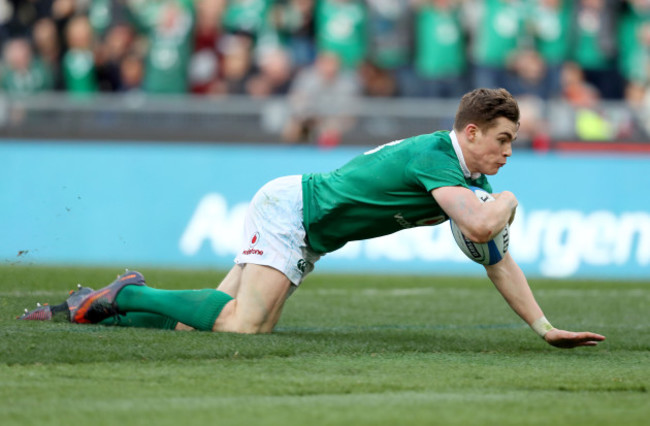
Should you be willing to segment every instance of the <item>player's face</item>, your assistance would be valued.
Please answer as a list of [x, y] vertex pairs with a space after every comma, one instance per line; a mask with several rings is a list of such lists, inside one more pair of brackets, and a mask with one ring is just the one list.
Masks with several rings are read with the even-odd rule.
[[487, 175], [494, 175], [506, 164], [507, 160], [512, 154], [512, 144], [517, 136], [518, 124], [503, 117], [499, 117], [496, 122], [496, 125], [484, 130], [477, 128], [474, 134], [473, 149], [474, 170]]

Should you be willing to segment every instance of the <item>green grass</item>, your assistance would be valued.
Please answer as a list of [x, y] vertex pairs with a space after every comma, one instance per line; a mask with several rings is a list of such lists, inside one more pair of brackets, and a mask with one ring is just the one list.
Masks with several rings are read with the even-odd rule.
[[[514, 315], [486, 279], [444, 277], [354, 276], [313, 274], [289, 300], [275, 334], [259, 336], [119, 328], [58, 323], [18, 322], [14, 318], [22, 309], [38, 302], [59, 302], [78, 281], [97, 288], [109, 282], [118, 271], [110, 269], [8, 266], [0, 267], [0, 424], [5, 425], [56, 424], [131, 425], [149, 424], [166, 425], [396, 425], [400, 424], [503, 425], [646, 425], [650, 414], [650, 309], [650, 283], [534, 280], [531, 284], [549, 319], [559, 327], [603, 333], [609, 339], [598, 347], [561, 350], [546, 345]], [[162, 289], [215, 287], [223, 274], [209, 271], [167, 271], [143, 269], [149, 283]]]

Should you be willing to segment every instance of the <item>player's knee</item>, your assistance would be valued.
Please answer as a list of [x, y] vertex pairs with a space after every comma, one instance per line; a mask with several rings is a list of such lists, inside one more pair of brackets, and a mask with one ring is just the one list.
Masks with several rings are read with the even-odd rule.
[[217, 319], [214, 326], [213, 331], [222, 332], [227, 332], [247, 334], [252, 334], [267, 333], [271, 332], [273, 328], [273, 324], [269, 324], [266, 318], [261, 315], [256, 315], [246, 314], [237, 308], [236, 301], [226, 306]]
[[268, 333], [272, 331], [272, 328], [270, 328], [262, 321], [252, 319], [248, 318], [242, 318], [244, 319], [239, 319], [232, 322], [229, 327], [231, 332], [245, 334], [255, 334]]

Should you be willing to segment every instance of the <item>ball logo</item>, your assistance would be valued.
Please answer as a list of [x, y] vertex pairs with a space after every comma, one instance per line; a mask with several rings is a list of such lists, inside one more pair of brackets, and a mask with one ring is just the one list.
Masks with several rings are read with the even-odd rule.
[[[467, 238], [462, 232], [453, 219], [450, 223], [453, 237], [463, 253], [472, 260], [478, 263], [486, 265], [492, 265], [497, 263], [502, 260], [508, 249], [509, 239], [509, 227], [507, 225], [489, 241], [485, 243], [476, 243]], [[478, 199], [483, 203], [494, 201], [494, 197], [485, 190], [475, 187], [471, 187]]]
[[478, 259], [482, 257], [481, 252], [480, 254], [476, 247], [475, 243], [468, 239], [466, 236], [462, 235], [462, 237], [464, 240], [466, 246], [470, 254], [474, 259]]
[[242, 254], [247, 255], [256, 255], [260, 256], [264, 254], [263, 250], [255, 249], [254, 246], [259, 242], [260, 238], [260, 234], [257, 232], [255, 232], [252, 237], [250, 241], [250, 245], [249, 249], [242, 251]]

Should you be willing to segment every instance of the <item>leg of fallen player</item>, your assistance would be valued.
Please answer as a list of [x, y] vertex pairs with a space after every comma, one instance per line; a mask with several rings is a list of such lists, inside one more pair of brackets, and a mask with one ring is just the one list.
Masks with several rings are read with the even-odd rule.
[[[217, 290], [224, 292], [235, 298], [226, 304], [215, 321], [213, 331], [248, 333], [267, 333], [272, 331], [279, 319], [290, 288], [290, 283], [286, 276], [273, 268], [251, 264], [246, 265], [235, 265], [219, 286]], [[183, 323], [178, 323], [175, 330], [193, 330], [193, 328]]]
[[290, 290], [291, 282], [284, 274], [273, 268], [261, 265], [247, 264], [242, 268], [240, 284], [234, 299], [225, 306], [214, 324], [213, 331], [235, 332], [242, 333], [267, 333], [272, 331], [279, 319], [285, 302]]
[[161, 290], [142, 285], [127, 285], [120, 290], [115, 299], [116, 308], [121, 312], [146, 312], [170, 317], [187, 326], [204, 331], [220, 331], [244, 333], [258, 333], [271, 332], [278, 320], [291, 285], [289, 279], [282, 273], [270, 267], [260, 265], [248, 264], [242, 267], [234, 266], [242, 272], [233, 272], [232, 279], [241, 273], [237, 289], [236, 298], [222, 291], [210, 289], [196, 290]]

